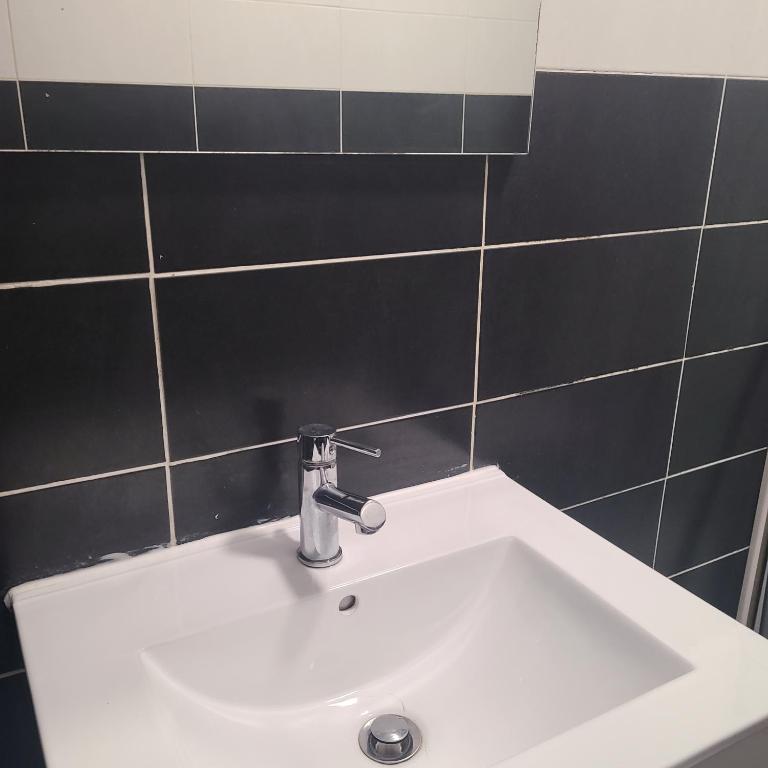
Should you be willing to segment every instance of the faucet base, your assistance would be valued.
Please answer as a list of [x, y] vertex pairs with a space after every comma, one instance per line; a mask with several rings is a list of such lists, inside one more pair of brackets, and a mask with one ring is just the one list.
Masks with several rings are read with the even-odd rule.
[[300, 562], [304, 565], [311, 568], [325, 568], [330, 567], [338, 563], [342, 559], [343, 553], [341, 547], [339, 547], [338, 551], [332, 558], [321, 560], [312, 560], [308, 558], [302, 553], [301, 549], [297, 549], [297, 556]]

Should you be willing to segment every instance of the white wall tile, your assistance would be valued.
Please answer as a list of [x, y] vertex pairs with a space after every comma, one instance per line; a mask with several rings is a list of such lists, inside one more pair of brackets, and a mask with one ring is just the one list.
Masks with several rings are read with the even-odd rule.
[[468, 8], [470, 16], [479, 17], [508, 19], [512, 20], [537, 21], [538, 19], [541, 0], [469, 0]]
[[418, 92], [431, 93], [463, 93], [465, 81], [466, 21], [462, 17], [342, 10], [343, 86], [345, 90]]
[[543, 68], [691, 74], [725, 74], [768, 77], [768, 0], [601, 0], [543, 0], [538, 65]]
[[189, 13], [187, 0], [10, 0], [14, 37], [20, 79], [139, 83], [183, 84], [191, 82], [191, 61], [189, 41]]
[[286, 2], [259, 2], [255, 0], [192, 0], [192, 40], [195, 83], [205, 85], [339, 89], [341, 82], [340, 12], [337, 8]]
[[467, 66], [467, 92], [477, 94], [531, 95], [533, 87], [537, 32], [537, 24], [533, 21], [511, 21], [499, 19], [469, 19]]
[[0, 79], [15, 79], [16, 75], [13, 57], [10, 28], [8, 16], [7, 0], [0, 0]]
[[728, 74], [758, 77], [768, 77], [768, 0], [760, 0], [750, 14], [745, 14], [740, 20], [740, 28], [738, 32], [740, 43], [735, 46]]

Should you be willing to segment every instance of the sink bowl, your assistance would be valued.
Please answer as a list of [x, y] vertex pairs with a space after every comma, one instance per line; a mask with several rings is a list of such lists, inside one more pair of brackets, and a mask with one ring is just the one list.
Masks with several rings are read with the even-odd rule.
[[17, 587], [11, 592], [49, 768], [125, 767], [258, 768], [369, 768], [375, 765], [358, 747], [358, 732], [373, 716], [390, 713], [410, 717], [423, 733], [423, 747], [407, 764], [416, 768], [562, 767], [667, 768], [714, 760], [734, 743], [758, 743], [768, 722], [768, 643], [569, 519], [492, 468], [379, 497], [388, 508], [388, 525], [374, 537], [356, 537], [351, 526], [342, 526], [343, 562], [325, 571], [305, 569], [296, 561], [297, 520], [284, 521]]

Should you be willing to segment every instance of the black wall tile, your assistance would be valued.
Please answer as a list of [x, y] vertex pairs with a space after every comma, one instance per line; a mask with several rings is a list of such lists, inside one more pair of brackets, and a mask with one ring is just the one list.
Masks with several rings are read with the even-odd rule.
[[662, 481], [581, 506], [565, 511], [568, 515], [639, 560], [650, 566], [653, 559], [663, 486]]
[[192, 88], [183, 86], [134, 85], [60, 82], [21, 82], [21, 90], [28, 144], [31, 149], [129, 150], [195, 150], [195, 132]]
[[[176, 530], [180, 541], [186, 541], [295, 514], [299, 511], [296, 443], [290, 443], [177, 466], [172, 469]], [[384, 455], [378, 460], [340, 451], [338, 472], [340, 487], [368, 495], [448, 477], [466, 471], [468, 461], [471, 411], [467, 408], [344, 432], [343, 436], [360, 441], [366, 441], [382, 449]]]
[[374, 459], [347, 451], [339, 451], [338, 479], [341, 486], [366, 495], [382, 493], [464, 473], [468, 471], [471, 427], [471, 408], [464, 408], [345, 432], [343, 437], [382, 449], [382, 458]]
[[768, 347], [759, 347], [690, 360], [686, 363], [680, 397], [670, 471], [676, 472], [765, 447], [768, 443]]
[[462, 145], [462, 117], [463, 95], [447, 94], [395, 93], [375, 92], [344, 92], [342, 96], [343, 106], [343, 148], [346, 153], [460, 153]]
[[12, 613], [6, 607], [2, 599], [4, 595], [0, 593], [0, 675], [8, 672], [15, 671], [23, 667], [23, 664], [17, 631]]
[[145, 280], [0, 291], [0, 353], [4, 375], [0, 379], [0, 422], [3, 426], [3, 438], [0, 442], [0, 489], [7, 490], [163, 461], [163, 450], [157, 376], [148, 286]]
[[734, 618], [736, 617], [747, 559], [747, 551], [739, 554], [731, 556], [676, 577], [674, 581], [713, 606]]
[[20, 674], [0, 680], [0, 745], [2, 745], [2, 764], [8, 768], [45, 768], [45, 764], [26, 674]]
[[768, 341], [768, 225], [751, 226], [708, 230], [704, 232], [698, 270], [688, 343], [688, 354], [699, 354]]
[[168, 543], [169, 527], [164, 470], [158, 469], [68, 485], [0, 498], [0, 593], [21, 583], [96, 563], [104, 555], [121, 552], [137, 552]]
[[701, 225], [714, 144], [723, 81], [718, 79], [552, 73], [538, 73], [529, 156], [490, 159], [487, 236], [488, 243], [523, 242], [544, 239]]
[[0, 155], [0, 230], [2, 234], [3, 252], [0, 261], [0, 282], [4, 282], [146, 272], [148, 265], [139, 160], [133, 155], [114, 155], [13, 153]]
[[473, 246], [481, 244], [484, 167], [483, 158], [208, 156], [153, 156], [146, 158], [155, 255], [158, 270], [170, 270], [296, 261]]
[[0, 149], [24, 149], [24, 141], [19, 108], [17, 82], [13, 81], [0, 81]]
[[211, 535], [275, 520], [298, 513], [297, 449], [294, 441], [271, 447], [231, 454], [222, 457], [171, 467], [176, 535], [179, 542], [195, 540]]
[[528, 151], [529, 129], [531, 118], [531, 96], [471, 95], [466, 95], [464, 123], [464, 153], [524, 153]]
[[656, 566], [663, 574], [673, 574], [749, 546], [766, 457], [765, 451], [668, 479], [662, 515]]
[[665, 474], [680, 367], [675, 364], [480, 405], [477, 412], [476, 443], [476, 466], [499, 464], [505, 473], [554, 505], [562, 508], [660, 478]]
[[195, 92], [199, 150], [281, 152], [338, 152], [340, 148], [340, 95], [338, 91], [205, 87], [196, 87]]
[[708, 211], [708, 223], [724, 223], [768, 219], [768, 125], [768, 82], [730, 79], [727, 84], [723, 107], [716, 158]]
[[535, 246], [486, 252], [484, 269], [479, 392], [481, 398], [490, 398], [682, 357], [699, 233], [682, 232]]
[[291, 437], [299, 424], [317, 422], [349, 426], [467, 402], [472, 399], [479, 254], [470, 252], [230, 274], [157, 281], [171, 450], [176, 459]]

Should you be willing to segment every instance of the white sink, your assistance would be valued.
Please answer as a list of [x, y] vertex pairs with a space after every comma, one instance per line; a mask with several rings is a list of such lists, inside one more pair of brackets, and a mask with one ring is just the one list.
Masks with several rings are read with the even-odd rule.
[[[768, 720], [768, 643], [596, 536], [493, 469], [380, 496], [388, 510], [388, 524], [374, 537], [355, 536], [352, 526], [342, 525], [343, 562], [327, 570], [304, 569], [296, 559], [297, 519], [229, 534], [15, 588], [11, 593], [49, 768], [299, 768], [373, 768], [358, 746], [357, 732], [373, 715], [403, 713], [420, 726], [425, 744], [408, 766], [451, 768], [664, 768], [693, 765], [739, 740], [760, 739]], [[338, 603], [350, 594], [358, 599], [353, 609], [341, 612]], [[753, 765], [730, 757], [723, 766]]]

